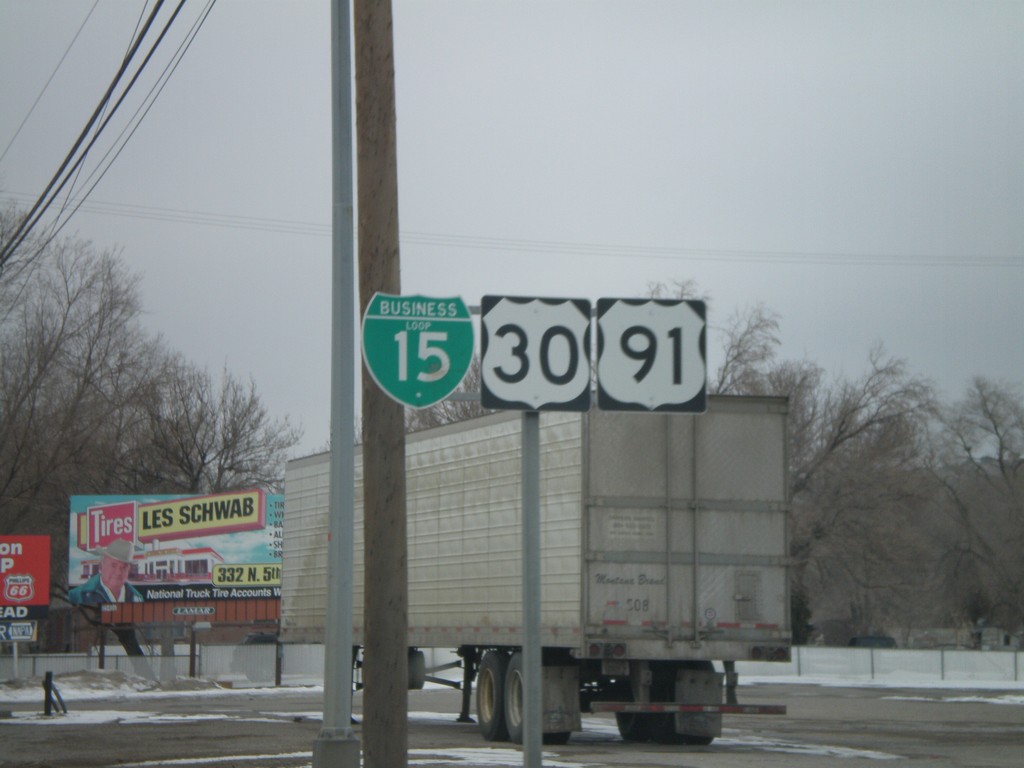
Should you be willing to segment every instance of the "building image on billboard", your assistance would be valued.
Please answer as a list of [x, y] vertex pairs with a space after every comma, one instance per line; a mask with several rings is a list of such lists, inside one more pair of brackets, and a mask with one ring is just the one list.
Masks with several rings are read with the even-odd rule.
[[147, 603], [158, 601], [226, 601], [279, 598], [283, 533], [283, 496], [248, 490], [201, 496], [161, 495], [71, 496], [70, 504], [68, 578], [69, 600], [72, 604]]

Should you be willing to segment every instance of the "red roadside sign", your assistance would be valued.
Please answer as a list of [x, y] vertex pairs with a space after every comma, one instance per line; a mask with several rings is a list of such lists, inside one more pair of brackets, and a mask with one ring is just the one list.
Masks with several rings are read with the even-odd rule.
[[50, 537], [45, 535], [0, 535], [0, 620], [35, 619], [46, 618], [50, 601]]

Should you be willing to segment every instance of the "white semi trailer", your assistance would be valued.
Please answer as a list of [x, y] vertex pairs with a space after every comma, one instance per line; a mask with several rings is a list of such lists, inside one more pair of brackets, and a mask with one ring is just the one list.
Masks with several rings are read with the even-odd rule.
[[[613, 711], [624, 739], [706, 744], [720, 734], [723, 713], [782, 714], [784, 706], [743, 706], [736, 702], [735, 660], [788, 660], [790, 647], [787, 514], [786, 401], [778, 398], [710, 397], [708, 412], [696, 415], [603, 412], [542, 414], [540, 422], [543, 730], [549, 744], [564, 741], [581, 727], [581, 712]], [[471, 682], [477, 681], [477, 719], [487, 740], [522, 739], [521, 415], [499, 413], [407, 436], [407, 486], [410, 658], [419, 670], [423, 648], [453, 649], [462, 659], [463, 718], [469, 718]], [[289, 461], [286, 470], [281, 638], [283, 642], [323, 642], [325, 625], [329, 453]], [[361, 645], [364, 597], [361, 468], [357, 453], [353, 643]]]

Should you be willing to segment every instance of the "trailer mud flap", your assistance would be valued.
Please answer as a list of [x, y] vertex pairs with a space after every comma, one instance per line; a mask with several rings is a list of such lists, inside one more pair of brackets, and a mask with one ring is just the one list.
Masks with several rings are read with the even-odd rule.
[[542, 692], [543, 696], [542, 729], [544, 733], [565, 733], [582, 730], [582, 724], [579, 700], [579, 667], [563, 667], [545, 666], [542, 670]]
[[687, 713], [679, 712], [674, 715], [674, 728], [676, 733], [691, 738], [710, 741], [722, 735], [722, 715], [718, 713]]

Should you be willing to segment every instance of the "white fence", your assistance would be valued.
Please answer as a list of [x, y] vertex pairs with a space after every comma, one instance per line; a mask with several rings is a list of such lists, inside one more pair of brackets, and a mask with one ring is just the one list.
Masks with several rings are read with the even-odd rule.
[[108, 648], [102, 658], [96, 653], [44, 654], [22, 654], [16, 659], [12, 656], [0, 657], [0, 679], [42, 677], [47, 671], [56, 675], [98, 670], [117, 671], [148, 678], [163, 680], [189, 676], [194, 666], [197, 677], [215, 679], [236, 677], [241, 681], [274, 683], [276, 663], [276, 649], [274, 645], [254, 645], [250, 646], [197, 646], [195, 660], [191, 658], [188, 646], [177, 648], [174, 655], [127, 656], [121, 648]]
[[839, 678], [855, 680], [943, 682], [1024, 682], [1024, 652], [977, 651], [965, 650], [917, 650], [801, 646], [792, 648], [792, 661], [785, 663], [737, 662], [737, 672], [742, 676], [791, 676], [807, 678]]
[[[968, 683], [1020, 683], [1024, 688], [1024, 652], [803, 647], [793, 647], [791, 662], [737, 662], [740, 679], [752, 676], [792, 676], [809, 680], [821, 678], [857, 681], [943, 682]], [[322, 683], [324, 661], [322, 645], [272, 645], [198, 645], [194, 664], [197, 677], [233, 685], [274, 685], [279, 655], [281, 685], [308, 685]], [[126, 657], [120, 649], [111, 649], [105, 655], [103, 668], [163, 680], [189, 676], [193, 663], [187, 646], [177, 648], [175, 656]], [[97, 655], [76, 654], [20, 655], [16, 673], [12, 656], [0, 657], [0, 679], [39, 677], [48, 671], [58, 674], [100, 669], [100, 661]], [[454, 656], [448, 651], [438, 650], [433, 654], [427, 649], [427, 667], [452, 660]], [[445, 678], [459, 680], [462, 673], [458, 670], [447, 670]]]

